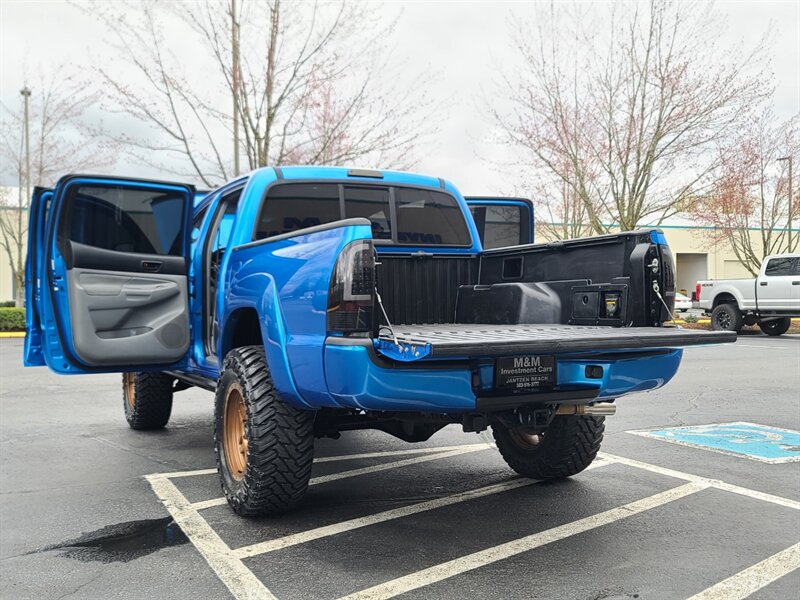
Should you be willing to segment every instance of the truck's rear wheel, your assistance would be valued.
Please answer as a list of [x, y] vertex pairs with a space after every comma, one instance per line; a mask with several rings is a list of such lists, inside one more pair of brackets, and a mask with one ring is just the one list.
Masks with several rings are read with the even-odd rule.
[[257, 345], [233, 349], [227, 356], [217, 388], [215, 406], [215, 454], [223, 491], [228, 503], [238, 515], [250, 517], [282, 513], [293, 507], [305, 494], [311, 474], [314, 437], [313, 431], [314, 413], [294, 408], [281, 400], [274, 389], [263, 349]]
[[541, 480], [561, 479], [577, 474], [589, 466], [598, 453], [603, 438], [604, 426], [604, 417], [571, 416], [557, 416], [543, 433], [537, 434], [524, 427], [510, 428], [497, 424], [492, 426], [494, 438], [501, 454], [508, 465], [520, 475]]
[[126, 420], [131, 428], [137, 430], [149, 430], [160, 429], [166, 426], [170, 418], [173, 401], [173, 388], [174, 378], [163, 373], [155, 372], [123, 373], [123, 401]]
[[743, 317], [737, 306], [733, 304], [721, 304], [714, 308], [711, 314], [711, 325], [713, 330], [720, 331], [736, 331], [737, 333], [741, 330], [743, 323]]
[[787, 332], [791, 325], [791, 319], [787, 317], [759, 322], [759, 327], [762, 332], [770, 336], [779, 336]]

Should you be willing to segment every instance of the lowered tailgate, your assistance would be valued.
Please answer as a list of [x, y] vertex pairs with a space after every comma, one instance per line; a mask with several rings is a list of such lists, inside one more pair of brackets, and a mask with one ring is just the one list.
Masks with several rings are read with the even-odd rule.
[[566, 353], [570, 352], [619, 349], [669, 348], [735, 342], [736, 332], [687, 330], [674, 327], [631, 327], [627, 328], [554, 324], [531, 325], [436, 324], [432, 325], [407, 325], [395, 326], [392, 333], [386, 327], [381, 331], [379, 351], [397, 342], [407, 347], [424, 348], [422, 355], [433, 358], [444, 358], [532, 353]]

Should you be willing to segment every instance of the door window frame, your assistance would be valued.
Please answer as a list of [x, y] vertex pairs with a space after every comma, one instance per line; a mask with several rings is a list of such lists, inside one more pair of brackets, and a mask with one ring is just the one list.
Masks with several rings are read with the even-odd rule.
[[[235, 202], [237, 207], [236, 216], [238, 218], [238, 208], [246, 184], [246, 180], [229, 189], [222, 190], [214, 208], [202, 248], [202, 276], [201, 280], [202, 298], [202, 307], [201, 311], [202, 323], [202, 342], [206, 359], [218, 359], [215, 344], [212, 328], [219, 308], [215, 300], [219, 292], [219, 285], [222, 274], [222, 257], [217, 274], [217, 279], [212, 298], [210, 270], [214, 241], [227, 209], [231, 202]], [[229, 238], [225, 253], [232, 249]], [[206, 213], [204, 219], [208, 217], [209, 206], [204, 209]], [[210, 309], [214, 300], [214, 315]], [[231, 230], [235, 227], [235, 218]]]

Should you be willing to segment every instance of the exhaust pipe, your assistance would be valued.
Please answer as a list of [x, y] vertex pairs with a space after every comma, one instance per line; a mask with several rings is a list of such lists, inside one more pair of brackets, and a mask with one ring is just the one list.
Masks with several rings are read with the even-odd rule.
[[597, 416], [613, 416], [616, 412], [616, 405], [609, 403], [598, 403], [600, 404], [588, 405], [560, 405], [556, 411], [556, 415], [574, 415]]

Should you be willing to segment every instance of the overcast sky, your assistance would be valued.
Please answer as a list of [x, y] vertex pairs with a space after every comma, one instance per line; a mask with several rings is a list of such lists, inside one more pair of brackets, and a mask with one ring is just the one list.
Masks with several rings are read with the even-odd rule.
[[[507, 179], [493, 166], [502, 150], [490, 143], [491, 121], [481, 113], [480, 95], [491, 98], [496, 77], [493, 66], [503, 63], [511, 51], [507, 38], [509, 19], [526, 14], [533, 8], [531, 3], [469, 2], [396, 2], [385, 5], [387, 16], [403, 9], [395, 31], [396, 56], [403, 57], [417, 70], [426, 66], [437, 74], [429, 89], [433, 98], [447, 98], [447, 109], [441, 116], [438, 135], [419, 151], [419, 163], [415, 170], [450, 179], [466, 194], [489, 194], [511, 191]], [[18, 102], [25, 64], [31, 70], [65, 64], [88, 70], [93, 56], [102, 51], [104, 33], [96, 23], [67, 2], [0, 0], [0, 99], [8, 105]], [[718, 8], [730, 18], [726, 41], [732, 44], [755, 44], [771, 26], [774, 33], [771, 51], [777, 86], [775, 101], [778, 114], [786, 118], [800, 111], [800, 3], [796, 0], [765, 2], [717, 2]], [[119, 164], [119, 174], [155, 174], [129, 164]]]

